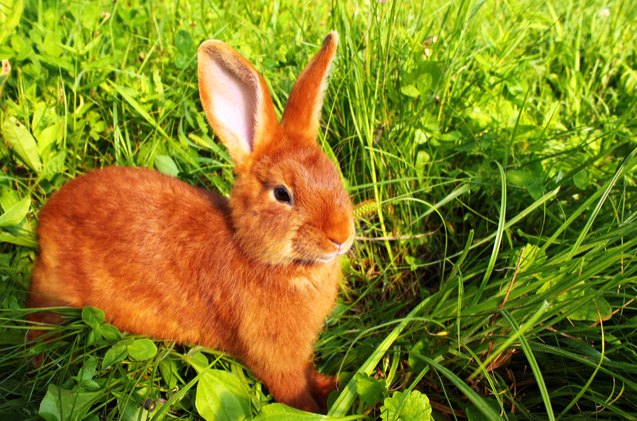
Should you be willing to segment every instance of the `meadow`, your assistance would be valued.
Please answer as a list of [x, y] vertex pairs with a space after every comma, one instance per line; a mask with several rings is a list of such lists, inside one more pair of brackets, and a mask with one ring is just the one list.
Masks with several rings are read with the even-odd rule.
[[[517, 420], [637, 419], [637, 178], [637, 2], [628, 0], [342, 1], [157, 1], [1, 0], [0, 5], [0, 196], [0, 420], [88, 420], [249, 419]], [[356, 207], [357, 241], [343, 262], [345, 274], [338, 302], [316, 346], [316, 365], [320, 371], [341, 376], [341, 389], [333, 394], [328, 416], [304, 414], [276, 403], [242, 364], [219, 352], [131, 335], [110, 326], [99, 309], [65, 310], [66, 324], [47, 327], [59, 340], [25, 345], [28, 286], [37, 248], [35, 232], [40, 208], [65, 182], [94, 168], [113, 165], [149, 167], [196, 185], [228, 194], [234, 177], [229, 156], [210, 130], [198, 99], [195, 49], [204, 40], [218, 38], [237, 48], [265, 76], [279, 113], [297, 75], [331, 29], [340, 32], [340, 42], [324, 103], [319, 141], [339, 167]], [[28, 361], [44, 352], [44, 365], [33, 369]]]

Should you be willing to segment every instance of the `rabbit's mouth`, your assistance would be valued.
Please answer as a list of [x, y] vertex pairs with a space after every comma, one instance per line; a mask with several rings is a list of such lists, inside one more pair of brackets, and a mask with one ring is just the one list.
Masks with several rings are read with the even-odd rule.
[[335, 252], [325, 256], [321, 257], [320, 257], [316, 260], [321, 263], [328, 263], [332, 261], [337, 255], [339, 254]]
[[298, 256], [293, 259], [294, 263], [299, 264], [306, 265], [325, 264], [333, 262], [341, 253], [334, 251], [335, 252], [313, 254], [313, 255], [306, 254], [302, 256]]
[[298, 265], [307, 265], [326, 264], [332, 262], [337, 255], [332, 253], [331, 255], [327, 255], [319, 257], [314, 257], [296, 258], [292, 261]]
[[306, 253], [305, 255], [296, 257], [294, 260], [296, 263], [309, 264], [325, 264], [334, 261], [337, 257], [347, 253], [352, 245], [352, 241], [346, 241], [348, 242], [338, 245], [334, 244], [334, 250], [328, 252], [324, 251], [318, 251], [315, 253]]
[[342, 244], [337, 245], [336, 251], [327, 254], [318, 258], [317, 257], [317, 261], [323, 263], [328, 263], [335, 259], [338, 256], [346, 254], [349, 250], [352, 244], [352, 240], [347, 242]]

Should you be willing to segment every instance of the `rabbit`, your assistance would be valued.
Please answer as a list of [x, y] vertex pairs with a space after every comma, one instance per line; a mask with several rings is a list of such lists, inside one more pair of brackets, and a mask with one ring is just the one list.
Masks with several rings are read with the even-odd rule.
[[[337, 48], [338, 36], [334, 31], [325, 38], [320, 50], [297, 79], [279, 123], [265, 80], [245, 58], [227, 44], [217, 40], [203, 41], [198, 50], [198, 79], [201, 102], [211, 126], [228, 151], [235, 167], [235, 179], [229, 199], [152, 170], [126, 167], [110, 167], [94, 170], [67, 182], [41, 209], [38, 222], [39, 253], [33, 270], [29, 307], [94, 306], [104, 310], [107, 320], [124, 331], [183, 344], [199, 345], [224, 351], [240, 360], [264, 383], [276, 401], [310, 412], [326, 411], [326, 397], [338, 385], [335, 377], [319, 374], [313, 367], [313, 345], [335, 303], [341, 276], [340, 257], [351, 248], [355, 230], [352, 205], [336, 167], [321, 150], [316, 141], [326, 81]], [[59, 322], [59, 315], [42, 310], [31, 315], [32, 322]], [[38, 337], [38, 330], [32, 329], [31, 337]]]

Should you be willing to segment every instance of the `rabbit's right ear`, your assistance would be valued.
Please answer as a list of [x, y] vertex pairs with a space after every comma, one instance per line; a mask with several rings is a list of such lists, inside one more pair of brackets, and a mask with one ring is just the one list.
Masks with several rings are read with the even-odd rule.
[[236, 166], [240, 166], [248, 160], [252, 151], [278, 131], [279, 127], [270, 94], [263, 79], [250, 63], [231, 47], [221, 41], [212, 40], [202, 43], [198, 50], [198, 73], [200, 97], [208, 119], [213, 129], [227, 148]]

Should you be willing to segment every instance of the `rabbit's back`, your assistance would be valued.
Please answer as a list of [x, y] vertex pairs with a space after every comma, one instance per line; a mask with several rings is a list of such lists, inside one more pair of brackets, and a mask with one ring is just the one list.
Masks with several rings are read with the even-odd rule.
[[[32, 288], [32, 306], [49, 305], [96, 306], [104, 310], [112, 323], [125, 330], [185, 342], [200, 343], [203, 331], [215, 330], [214, 321], [232, 320], [231, 315], [220, 314], [209, 324], [211, 297], [204, 289], [225, 289], [224, 285], [209, 285], [211, 279], [203, 266], [211, 260], [210, 256], [232, 251], [219, 247], [230, 238], [227, 201], [222, 197], [153, 171], [136, 168], [112, 167], [94, 171], [69, 182], [52, 197], [40, 213], [38, 228], [40, 255], [34, 272]], [[232, 308], [232, 295], [224, 296], [224, 306], [217, 311]], [[219, 326], [218, 340], [223, 341], [223, 331], [231, 331], [228, 326]]]

